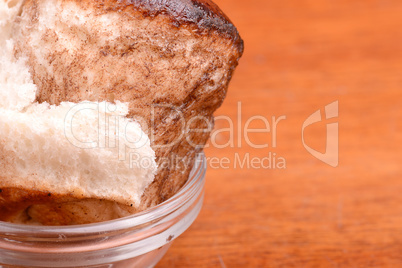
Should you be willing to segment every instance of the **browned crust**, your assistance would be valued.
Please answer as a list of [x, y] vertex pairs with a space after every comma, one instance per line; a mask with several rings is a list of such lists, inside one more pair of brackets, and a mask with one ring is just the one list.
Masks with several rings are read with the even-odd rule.
[[23, 189], [11, 187], [0, 187], [0, 221], [4, 221], [16, 223], [31, 224], [54, 225], [66, 225], [92, 223], [111, 220], [132, 214], [136, 212], [135, 208], [107, 200], [92, 198], [83, 198], [78, 195], [70, 194], [65, 195], [44, 191]]
[[164, 15], [169, 18], [172, 24], [177, 27], [186, 26], [193, 28], [194, 32], [202, 35], [207, 34], [211, 31], [217, 31], [222, 36], [231, 40], [236, 47], [241, 56], [244, 49], [244, 44], [236, 28], [230, 20], [216, 4], [209, 0], [101, 0], [97, 1], [89, 0], [70, 0], [79, 2], [82, 5], [94, 5], [99, 11], [108, 12], [112, 11], [130, 13], [134, 16], [137, 11], [141, 12], [144, 17], [155, 17], [159, 15]]

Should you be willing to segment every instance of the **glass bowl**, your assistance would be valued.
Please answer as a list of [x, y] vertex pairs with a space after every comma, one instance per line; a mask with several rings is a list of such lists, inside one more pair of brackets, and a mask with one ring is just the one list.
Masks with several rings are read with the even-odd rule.
[[30, 226], [0, 222], [0, 267], [120, 267], [124, 268], [137, 267], [154, 267], [163, 256], [176, 238], [180, 235], [191, 225], [198, 215], [202, 206], [204, 191], [204, 183], [206, 168], [205, 154], [201, 153], [196, 158], [194, 167], [187, 182], [177, 194], [165, 202], [150, 209], [132, 216], [100, 223], [83, 225], [55, 227], [43, 226]]

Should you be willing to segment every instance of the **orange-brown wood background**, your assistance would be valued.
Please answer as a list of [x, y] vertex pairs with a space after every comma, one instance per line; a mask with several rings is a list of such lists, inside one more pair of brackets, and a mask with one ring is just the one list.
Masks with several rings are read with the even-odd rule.
[[[221, 149], [211, 146], [205, 150], [207, 157], [229, 158], [233, 162], [230, 169], [208, 167], [204, 207], [194, 224], [176, 241], [157, 267], [402, 267], [402, 1], [396, 0], [247, 0], [216, 0], [216, 2], [233, 21], [245, 41], [245, 53], [231, 83], [226, 101], [216, 114], [229, 116], [237, 125], [237, 103], [242, 102], [242, 126], [254, 115], [261, 115], [271, 120], [272, 116], [287, 116], [278, 124], [276, 149], [272, 143], [272, 133], [253, 133], [249, 135], [252, 142], [257, 144], [270, 143], [268, 148], [256, 149], [248, 145], [242, 134], [242, 146], [238, 146], [236, 133], [235, 146]], [[303, 121], [310, 115], [333, 101], [339, 101], [339, 117], [328, 122], [339, 122], [339, 166], [334, 168], [316, 159], [305, 150], [301, 138]], [[268, 156], [270, 152], [286, 159], [286, 169], [268, 168], [234, 168], [235, 155], [250, 154], [250, 158]], [[325, 151], [327, 121], [312, 125], [305, 131], [306, 143], [317, 150]], [[215, 134], [215, 141], [224, 144], [230, 139], [229, 131]], [[216, 123], [217, 130], [228, 127], [227, 121], [221, 120]], [[261, 127], [261, 122], [254, 121], [255, 127]]]

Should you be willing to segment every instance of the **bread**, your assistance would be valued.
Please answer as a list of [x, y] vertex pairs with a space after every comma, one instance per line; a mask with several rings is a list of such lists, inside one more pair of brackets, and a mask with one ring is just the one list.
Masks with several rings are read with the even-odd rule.
[[[0, 55], [1, 68], [0, 74], [0, 220], [37, 222], [40, 216], [40, 222], [50, 224], [62, 219], [70, 224], [96, 221], [128, 215], [140, 205], [141, 197], [145, 190], [154, 179], [156, 171], [155, 153], [150, 146], [150, 140], [138, 124], [125, 117], [128, 113], [128, 105], [118, 101], [114, 104], [103, 102], [88, 102], [78, 103], [64, 102], [57, 106], [46, 103], [35, 103], [36, 87], [33, 83], [23, 59], [15, 60], [12, 55], [12, 46], [6, 46]], [[135, 156], [142, 161], [149, 160], [147, 166], [143, 165], [129, 156]], [[137, 143], [127, 143], [126, 137], [137, 140]], [[89, 198], [98, 198], [100, 202], [95, 202]], [[118, 146], [110, 146], [113, 141]], [[100, 137], [106, 137], [102, 142]], [[47, 204], [41, 203], [47, 200]], [[117, 204], [121, 204], [121, 209]], [[76, 202], [77, 197], [80, 201]]]
[[[34, 222], [45, 224], [65, 224], [93, 222], [111, 219], [143, 210], [166, 200], [176, 193], [187, 180], [195, 156], [207, 141], [213, 125], [213, 113], [221, 104], [226, 94], [229, 82], [243, 52], [243, 43], [235, 27], [216, 5], [208, 0], [174, 0], [170, 1], [142, 0], [106, 0], [102, 1], [86, 0], [26, 0], [22, 7], [22, 14], [14, 25], [14, 54], [16, 58], [25, 60], [36, 88], [35, 102], [59, 106], [62, 102], [77, 103], [84, 101], [101, 102], [105, 101], [129, 103], [127, 119], [137, 121], [150, 140], [150, 145], [155, 152], [158, 168], [154, 180], [146, 189], [137, 205], [133, 208], [115, 196], [78, 195], [63, 193], [47, 196], [48, 191], [6, 183], [4, 178], [0, 178], [0, 201], [3, 200], [3, 210], [14, 206], [20, 208], [8, 213], [8, 220]], [[96, 213], [83, 222], [82, 211], [88, 208]], [[55, 215], [70, 215], [67, 217], [42, 217], [51, 211]], [[100, 213], [105, 207], [114, 212], [108, 215]], [[55, 204], [62, 204], [59, 208], [55, 210]]]

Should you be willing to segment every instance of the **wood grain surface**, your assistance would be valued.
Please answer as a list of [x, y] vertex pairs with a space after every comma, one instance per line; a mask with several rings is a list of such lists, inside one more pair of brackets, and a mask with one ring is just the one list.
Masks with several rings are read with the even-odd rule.
[[[234, 122], [233, 146], [218, 146], [230, 142], [231, 133], [225, 130], [231, 124], [222, 117], [216, 123], [216, 133], [205, 151], [210, 161], [207, 176], [205, 200], [202, 212], [188, 231], [178, 238], [157, 267], [402, 267], [402, 0], [290, 0], [216, 0], [216, 2], [233, 21], [245, 41], [245, 53], [232, 81], [226, 101], [216, 115], [227, 116]], [[325, 152], [326, 136], [326, 123], [339, 123], [339, 166], [334, 168], [315, 158], [302, 145], [302, 124], [312, 113], [335, 101], [339, 101], [339, 117], [313, 124], [304, 130], [306, 144], [318, 151]], [[271, 132], [243, 134], [243, 130], [248, 120], [257, 115], [267, 118]], [[258, 161], [271, 154], [278, 161], [286, 160], [286, 168], [277, 164], [258, 168]], [[250, 161], [256, 157], [254, 165], [240, 167], [236, 161], [245, 157], [248, 152]], [[261, 118], [249, 123], [249, 128], [261, 128], [265, 126]], [[278, 123], [274, 134], [272, 116], [276, 118], [287, 117]], [[251, 143], [270, 146], [264, 148], [252, 148]], [[230, 161], [219, 168], [215, 161]], [[241, 120], [239, 121], [239, 103], [241, 101]], [[336, 137], [331, 135], [327, 142], [333, 142]], [[242, 134], [237, 131], [240, 123]]]

